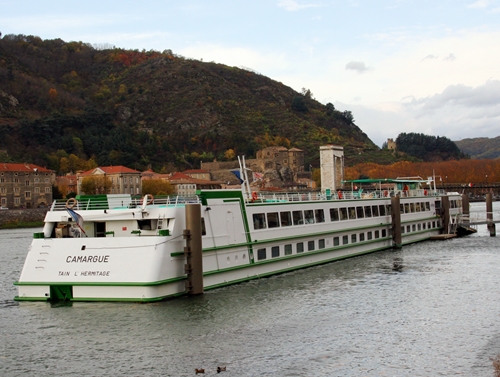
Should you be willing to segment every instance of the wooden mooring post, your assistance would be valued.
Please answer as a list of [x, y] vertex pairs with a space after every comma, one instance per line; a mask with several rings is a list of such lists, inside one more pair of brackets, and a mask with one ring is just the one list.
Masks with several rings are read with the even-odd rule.
[[492, 237], [496, 236], [496, 227], [494, 222], [493, 221], [493, 213], [492, 194], [487, 192], [486, 197], [486, 202], [487, 222], [487, 227], [490, 233], [491, 238]]
[[393, 247], [399, 249], [402, 247], [401, 224], [400, 196], [395, 196], [391, 198], [391, 204], [392, 212], [391, 210], [392, 223], [392, 227]]
[[441, 199], [442, 214], [441, 215], [442, 219], [443, 233], [448, 235], [450, 231], [449, 226], [450, 228], [450, 204], [449, 197], [447, 196], [442, 196]]
[[201, 222], [201, 205], [197, 204], [186, 204], [185, 208], [186, 226], [183, 235], [186, 241], [186, 245], [184, 249], [184, 253], [186, 258], [185, 271], [187, 276], [186, 287], [187, 294], [193, 295], [202, 294], [204, 289], [203, 280], [203, 268], [202, 245]]

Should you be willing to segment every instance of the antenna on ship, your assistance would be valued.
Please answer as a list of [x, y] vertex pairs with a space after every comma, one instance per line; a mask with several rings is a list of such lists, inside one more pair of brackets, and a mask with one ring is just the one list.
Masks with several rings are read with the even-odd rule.
[[249, 199], [250, 191], [249, 181], [248, 179], [247, 170], [251, 170], [246, 168], [245, 159], [243, 155], [240, 159], [239, 155], [238, 158], [240, 169], [241, 188], [244, 196], [246, 196], [248, 200]]

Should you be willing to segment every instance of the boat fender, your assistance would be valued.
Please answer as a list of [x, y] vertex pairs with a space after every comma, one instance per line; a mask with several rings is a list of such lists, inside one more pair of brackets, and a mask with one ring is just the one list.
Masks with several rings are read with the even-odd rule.
[[154, 200], [154, 196], [150, 194], [146, 194], [143, 198], [142, 205], [142, 209], [143, 211], [146, 207], [148, 205], [152, 204]]
[[71, 198], [67, 200], [66, 204], [66, 208], [72, 209], [77, 204], [77, 200], [75, 198]]
[[258, 199], [258, 195], [257, 192], [253, 192], [252, 195], [252, 201], [256, 201]]

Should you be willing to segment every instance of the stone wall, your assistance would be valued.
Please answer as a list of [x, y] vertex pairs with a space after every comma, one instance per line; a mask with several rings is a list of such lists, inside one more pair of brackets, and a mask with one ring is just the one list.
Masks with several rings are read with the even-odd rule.
[[18, 209], [0, 210], [0, 227], [7, 223], [18, 222], [32, 222], [43, 221], [48, 210], [48, 208], [38, 208], [34, 209]]

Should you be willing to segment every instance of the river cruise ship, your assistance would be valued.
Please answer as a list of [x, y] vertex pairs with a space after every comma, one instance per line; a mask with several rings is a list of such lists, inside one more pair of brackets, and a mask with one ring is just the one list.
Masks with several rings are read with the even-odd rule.
[[396, 179], [392, 180], [358, 180], [344, 183], [343, 190], [318, 193], [269, 193], [240, 190], [210, 190], [198, 192], [195, 196], [154, 198], [148, 195], [137, 199], [127, 195], [80, 196], [66, 201], [55, 201], [46, 215], [43, 232], [35, 233], [19, 279], [15, 284], [18, 288], [17, 301], [59, 300], [80, 301], [121, 301], [150, 302], [186, 294], [189, 290], [190, 265], [186, 262], [189, 249], [186, 245], [186, 208], [198, 205], [201, 243], [201, 280], [205, 290], [387, 249], [428, 239], [443, 232], [449, 232], [461, 210], [461, 194], [437, 192], [428, 182], [417, 179]]
[[135, 198], [129, 195], [78, 196], [67, 201], [55, 201], [46, 215], [43, 231], [35, 233], [19, 279], [15, 284], [18, 288], [17, 301], [121, 301], [150, 302], [186, 294], [198, 294], [206, 290], [334, 261], [426, 240], [443, 233], [454, 233], [462, 207], [462, 197], [457, 193], [438, 192], [432, 179], [413, 178], [343, 181], [343, 147], [328, 145], [320, 147], [322, 192], [268, 193], [251, 189], [244, 159], [240, 159], [239, 176], [242, 182], [240, 190], [201, 190], [191, 197], [182, 196]]

